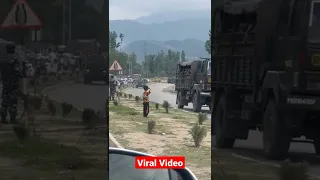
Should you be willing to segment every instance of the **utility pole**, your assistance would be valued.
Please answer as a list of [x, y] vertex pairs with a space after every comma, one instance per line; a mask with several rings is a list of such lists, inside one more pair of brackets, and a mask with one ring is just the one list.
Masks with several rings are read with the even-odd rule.
[[72, 40], [72, 0], [69, 0], [69, 29], [68, 27], [69, 31], [69, 40]]
[[149, 70], [148, 63], [146, 59], [146, 43], [144, 40], [144, 60], [146, 64], [146, 75], [147, 77], [145, 78], [148, 78]]
[[65, 27], [66, 22], [65, 11], [66, 13], [65, 8], [66, 10], [65, 5], [65, 1], [62, 5], [62, 45], [65, 45], [65, 32], [66, 28]]

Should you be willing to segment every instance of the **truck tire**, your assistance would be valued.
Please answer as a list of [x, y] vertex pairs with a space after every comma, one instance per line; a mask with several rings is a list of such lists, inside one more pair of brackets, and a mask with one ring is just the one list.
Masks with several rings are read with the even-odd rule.
[[179, 91], [177, 94], [177, 104], [179, 109], [182, 109], [184, 106], [185, 105], [181, 103], [182, 96], [181, 93], [183, 92]]
[[319, 132], [315, 132], [315, 137], [313, 139], [313, 143], [315, 151], [317, 155], [320, 155], [320, 133]]
[[291, 139], [289, 135], [284, 116], [278, 108], [275, 99], [270, 99], [264, 113], [263, 122], [263, 148], [266, 155], [269, 159], [277, 160], [281, 160], [286, 158], [288, 154], [289, 146], [290, 148]]
[[200, 103], [200, 93], [197, 91], [196, 91], [193, 96], [193, 111], [196, 112], [200, 112], [201, 111], [201, 107], [202, 105]]
[[216, 109], [215, 114], [213, 121], [213, 126], [215, 134], [215, 142], [216, 148], [233, 148], [233, 146], [235, 142], [235, 138], [226, 138], [225, 135], [227, 129], [229, 129], [225, 126], [227, 126], [228, 117], [227, 112], [227, 98], [225, 94], [223, 95], [222, 95], [220, 99]]

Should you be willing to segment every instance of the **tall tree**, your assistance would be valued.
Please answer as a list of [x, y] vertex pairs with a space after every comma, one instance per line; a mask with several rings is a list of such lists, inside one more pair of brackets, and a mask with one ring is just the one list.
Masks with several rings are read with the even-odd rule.
[[186, 61], [185, 55], [185, 51], [182, 50], [181, 55], [181, 61], [184, 62]]
[[205, 49], [210, 55], [211, 53], [211, 30], [209, 30], [209, 40], [206, 41], [205, 45]]

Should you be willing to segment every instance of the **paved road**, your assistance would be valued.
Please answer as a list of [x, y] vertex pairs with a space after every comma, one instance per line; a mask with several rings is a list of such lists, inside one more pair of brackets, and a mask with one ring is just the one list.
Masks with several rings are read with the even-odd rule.
[[[167, 100], [171, 106], [177, 108], [176, 101], [176, 93], [172, 92], [173, 93], [167, 92], [163, 92], [163, 89], [166, 87], [170, 86], [170, 84], [164, 83], [151, 83], [147, 85], [151, 88], [150, 102], [151, 101], [156, 102], [160, 104], [162, 104], [164, 100]], [[141, 96], [143, 92], [143, 89], [141, 88], [129, 88], [124, 91], [135, 96]], [[184, 107], [184, 109], [192, 111], [192, 103], [189, 103], [189, 105]], [[205, 112], [209, 112], [209, 108], [207, 107], [202, 107], [202, 110]]]
[[[92, 85], [74, 84], [54, 90], [48, 93], [50, 95], [60, 100], [64, 100], [74, 104], [74, 106], [82, 108], [88, 107], [96, 109], [100, 109], [103, 107], [104, 101], [107, 95], [107, 86], [99, 85]], [[259, 160], [270, 162], [263, 157], [261, 139], [262, 141], [262, 133], [255, 131], [251, 131], [249, 137], [247, 141], [241, 140], [236, 141], [235, 147], [232, 152]], [[314, 174], [320, 176], [320, 159], [314, 155], [314, 149], [312, 144], [292, 143], [290, 149], [290, 158], [297, 160], [305, 160], [309, 162], [312, 166], [310, 171]], [[162, 89], [168, 84], [149, 84], [150, 88], [152, 89], [152, 93], [149, 100], [161, 103], [166, 100], [174, 107], [176, 107], [175, 100], [176, 94], [166, 92], [162, 92]], [[142, 89], [132, 88], [125, 90], [135, 96], [140, 96], [143, 91]], [[188, 109], [192, 108], [192, 104], [186, 108]], [[272, 163], [278, 163], [276, 162], [271, 162]], [[213, 141], [214, 143], [214, 136]]]
[[[91, 108], [95, 110], [103, 110], [105, 106], [105, 101], [107, 97], [108, 93], [108, 86], [101, 84], [86, 85], [82, 84], [73, 84], [66, 86], [55, 89], [51, 91], [46, 92], [49, 96], [53, 97], [58, 100], [65, 101], [71, 103], [75, 107], [84, 109], [85, 108]], [[116, 147], [116, 146], [109, 138], [109, 146], [112, 147]]]

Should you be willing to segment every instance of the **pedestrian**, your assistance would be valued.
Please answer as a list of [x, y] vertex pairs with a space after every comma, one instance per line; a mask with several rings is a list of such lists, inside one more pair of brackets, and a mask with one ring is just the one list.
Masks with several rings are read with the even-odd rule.
[[116, 91], [117, 85], [117, 81], [115, 79], [114, 75], [111, 75], [111, 80], [109, 84], [110, 90], [110, 100], [114, 100], [115, 98]]
[[142, 88], [144, 89], [143, 96], [143, 117], [147, 117], [149, 113], [149, 96], [151, 92], [151, 89], [147, 86], [146, 85]]
[[2, 100], [0, 112], [1, 118], [1, 124], [6, 124], [8, 123], [7, 118], [7, 114], [9, 111], [10, 117], [10, 122], [13, 124], [17, 123], [16, 122], [17, 110], [18, 100], [20, 85], [20, 80], [24, 77], [25, 73], [22, 71], [26, 71], [25, 70], [22, 66], [22, 65], [16, 57], [14, 57], [15, 49], [15, 45], [11, 44], [10, 44], [6, 46], [6, 51], [8, 58], [9, 59], [1, 63], [1, 70], [0, 68], [2, 79], [3, 79], [2, 84], [3, 82], [2, 91]]

